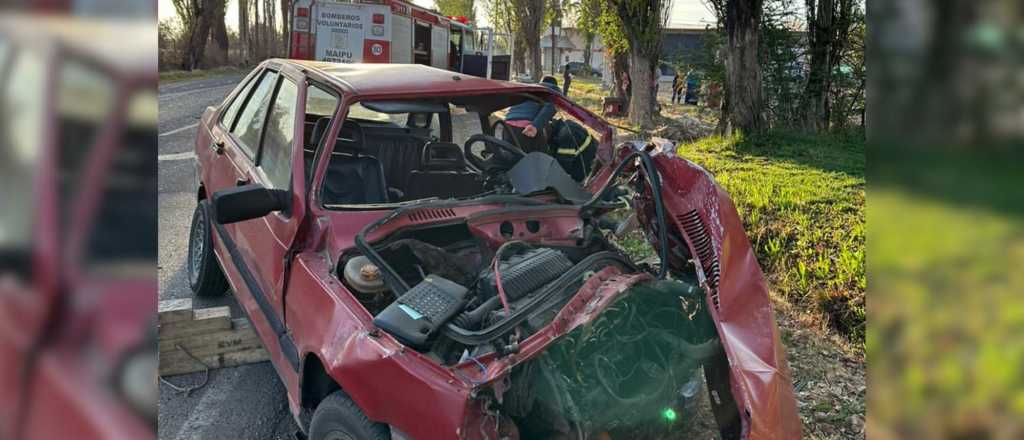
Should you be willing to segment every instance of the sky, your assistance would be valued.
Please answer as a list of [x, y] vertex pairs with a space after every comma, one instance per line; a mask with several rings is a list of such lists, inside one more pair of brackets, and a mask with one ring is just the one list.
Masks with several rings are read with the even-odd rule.
[[[715, 17], [713, 13], [706, 5], [703, 0], [672, 0], [672, 15], [669, 22], [669, 28], [704, 28], [707, 24], [714, 25]], [[228, 9], [226, 13], [227, 24], [229, 28], [237, 29], [238, 4], [237, 0], [228, 0]], [[159, 0], [159, 19], [175, 18], [175, 11], [171, 0]], [[433, 8], [434, 0], [413, 0], [412, 2], [422, 7]], [[487, 26], [486, 11], [480, 11], [478, 5], [478, 25]]]

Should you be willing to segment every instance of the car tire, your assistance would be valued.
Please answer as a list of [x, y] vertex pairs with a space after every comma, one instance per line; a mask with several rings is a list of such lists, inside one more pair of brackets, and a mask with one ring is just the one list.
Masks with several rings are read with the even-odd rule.
[[196, 296], [209, 297], [222, 295], [228, 288], [228, 283], [214, 253], [212, 239], [212, 228], [207, 207], [208, 201], [200, 201], [194, 212], [189, 235], [187, 266], [187, 274], [190, 286]]
[[309, 431], [309, 440], [390, 440], [391, 436], [388, 427], [383, 424], [370, 421], [355, 403], [343, 391], [339, 390], [326, 397], [317, 407], [313, 416]]

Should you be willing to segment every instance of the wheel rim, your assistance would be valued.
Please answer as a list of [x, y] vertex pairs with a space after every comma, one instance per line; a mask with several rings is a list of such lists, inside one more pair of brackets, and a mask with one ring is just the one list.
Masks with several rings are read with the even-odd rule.
[[205, 218], [201, 212], [197, 212], [196, 219], [193, 223], [190, 240], [189, 255], [189, 275], [191, 283], [194, 285], [198, 284], [200, 269], [202, 262], [202, 258], [205, 245]]

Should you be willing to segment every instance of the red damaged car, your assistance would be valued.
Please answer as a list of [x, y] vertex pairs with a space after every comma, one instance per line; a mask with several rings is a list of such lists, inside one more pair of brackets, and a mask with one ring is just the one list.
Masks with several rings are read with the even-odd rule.
[[[488, 80], [417, 65], [360, 65], [269, 59], [248, 75], [220, 106], [206, 109], [196, 142], [198, 203], [192, 223], [188, 261], [190, 284], [197, 295], [220, 295], [230, 286], [265, 344], [288, 393], [290, 408], [302, 430], [312, 439], [678, 439], [704, 421], [723, 439], [792, 439], [801, 437], [792, 385], [763, 277], [732, 201], [705, 170], [652, 144], [626, 143], [613, 148], [611, 128], [597, 116], [543, 86]], [[544, 151], [527, 152], [500, 137], [503, 111], [527, 100], [556, 106], [559, 118], [579, 121], [596, 140], [596, 159], [583, 184], [575, 181]], [[619, 246], [630, 224], [638, 225], [658, 257], [635, 261]]]

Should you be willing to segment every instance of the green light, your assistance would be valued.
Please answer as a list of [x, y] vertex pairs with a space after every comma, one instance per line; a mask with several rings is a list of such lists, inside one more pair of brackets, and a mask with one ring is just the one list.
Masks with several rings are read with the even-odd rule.
[[678, 416], [675, 410], [671, 408], [665, 408], [662, 412], [662, 416], [665, 420], [669, 422], [675, 422]]

